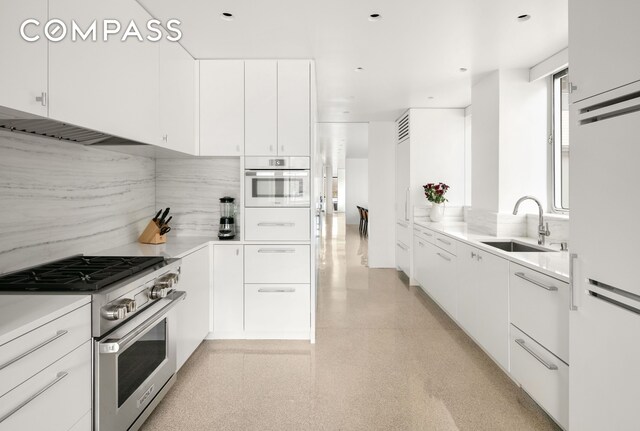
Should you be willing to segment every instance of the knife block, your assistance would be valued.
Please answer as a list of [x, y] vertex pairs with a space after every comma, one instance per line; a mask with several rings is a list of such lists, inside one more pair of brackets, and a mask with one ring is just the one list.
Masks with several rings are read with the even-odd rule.
[[160, 235], [160, 227], [156, 221], [151, 220], [137, 240], [144, 244], [161, 244], [166, 243], [166, 235]]

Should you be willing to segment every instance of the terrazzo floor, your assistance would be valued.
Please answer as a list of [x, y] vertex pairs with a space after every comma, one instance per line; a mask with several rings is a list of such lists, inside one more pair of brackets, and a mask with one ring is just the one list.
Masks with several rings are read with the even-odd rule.
[[367, 241], [359, 236], [357, 226], [345, 227], [343, 215], [329, 215], [325, 231], [326, 238], [321, 252], [316, 345], [297, 341], [205, 341], [180, 371], [176, 384], [142, 427], [142, 431], [227, 430], [295, 431], [312, 430], [424, 430], [434, 431], [473, 430], [558, 430], [557, 426], [500, 370], [448, 316], [418, 288], [408, 286], [408, 280], [393, 269], [367, 269]]

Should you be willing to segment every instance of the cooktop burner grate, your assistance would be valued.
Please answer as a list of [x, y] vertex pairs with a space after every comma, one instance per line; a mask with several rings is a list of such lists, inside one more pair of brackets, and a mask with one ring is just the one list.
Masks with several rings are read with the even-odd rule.
[[96, 291], [115, 282], [135, 274], [157, 264], [164, 262], [164, 257], [157, 256], [147, 257], [112, 257], [90, 256], [75, 256], [35, 267], [0, 276], [0, 291]]

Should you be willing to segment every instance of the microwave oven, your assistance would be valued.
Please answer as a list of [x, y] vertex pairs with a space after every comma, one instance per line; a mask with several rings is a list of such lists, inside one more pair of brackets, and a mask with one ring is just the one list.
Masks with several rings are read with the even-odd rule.
[[310, 207], [310, 161], [308, 157], [281, 157], [277, 158], [265, 157], [245, 157], [245, 207]]

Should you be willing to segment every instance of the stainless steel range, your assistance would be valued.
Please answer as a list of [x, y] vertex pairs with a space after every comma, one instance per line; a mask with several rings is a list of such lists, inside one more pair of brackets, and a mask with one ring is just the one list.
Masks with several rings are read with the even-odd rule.
[[186, 293], [178, 290], [181, 260], [158, 257], [121, 257], [76, 256], [8, 274], [0, 277], [0, 292], [21, 292], [73, 294], [85, 293], [92, 295], [92, 334], [94, 342], [94, 430], [99, 431], [137, 430], [174, 383], [176, 368], [175, 335], [175, 319], [172, 310], [186, 297]]

